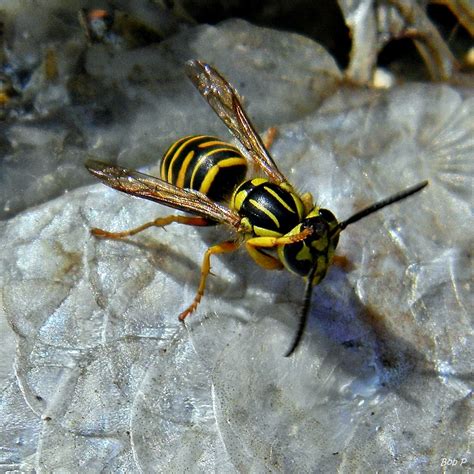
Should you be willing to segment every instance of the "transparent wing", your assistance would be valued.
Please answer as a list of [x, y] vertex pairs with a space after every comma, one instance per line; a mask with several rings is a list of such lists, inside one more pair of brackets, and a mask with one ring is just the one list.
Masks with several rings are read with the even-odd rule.
[[279, 170], [263, 144], [262, 140], [256, 132], [242, 106], [236, 91], [219, 72], [209, 65], [197, 60], [191, 60], [186, 63], [186, 73], [194, 85], [244, 148], [249, 156], [269, 177], [273, 181], [279, 184], [288, 181]]
[[87, 160], [85, 165], [89, 172], [104, 182], [108, 186], [131, 195], [151, 200], [176, 209], [195, 214], [222, 223], [229, 225], [237, 229], [239, 228], [240, 218], [238, 214], [227, 207], [213, 201], [201, 192], [177, 187], [155, 177], [141, 173], [137, 171], [116, 166], [94, 160]]

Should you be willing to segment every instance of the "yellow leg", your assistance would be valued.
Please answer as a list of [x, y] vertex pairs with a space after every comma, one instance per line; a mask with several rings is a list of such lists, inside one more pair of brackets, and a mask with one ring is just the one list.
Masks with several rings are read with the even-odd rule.
[[268, 270], [277, 270], [283, 268], [283, 264], [276, 258], [267, 254], [260, 250], [262, 248], [270, 248], [295, 243], [303, 240], [312, 233], [311, 229], [306, 229], [301, 232], [292, 235], [279, 237], [254, 237], [249, 239], [245, 242], [248, 253], [255, 262], [262, 267]]
[[278, 270], [283, 268], [283, 265], [280, 260], [263, 252], [257, 247], [247, 243], [249, 242], [247, 240], [246, 245], [246, 249], [250, 256], [257, 264], [265, 269], [270, 270]]
[[151, 227], [164, 227], [174, 222], [186, 225], [197, 226], [204, 226], [209, 225], [209, 221], [201, 217], [197, 217], [174, 215], [169, 216], [155, 219], [155, 220], [129, 230], [120, 232], [111, 232], [96, 228], [92, 228], [91, 232], [94, 236], [102, 238], [119, 239], [134, 235], [142, 231]]
[[246, 245], [249, 246], [259, 248], [271, 248], [276, 247], [282, 245], [286, 245], [302, 241], [312, 233], [311, 229], [308, 228], [296, 234], [279, 237], [269, 237], [271, 236], [263, 237], [255, 237], [251, 238], [246, 241]]
[[179, 320], [183, 321], [185, 318], [195, 310], [200, 302], [205, 290], [206, 280], [211, 268], [210, 263], [210, 259], [211, 255], [223, 253], [228, 253], [236, 250], [240, 245], [234, 241], [226, 241], [208, 248], [204, 256], [201, 268], [201, 274], [200, 283], [197, 292], [191, 305], [179, 315]]

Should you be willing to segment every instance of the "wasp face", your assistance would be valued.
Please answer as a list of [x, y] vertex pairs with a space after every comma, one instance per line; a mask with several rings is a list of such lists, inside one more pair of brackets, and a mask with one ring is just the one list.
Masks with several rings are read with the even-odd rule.
[[288, 235], [298, 234], [308, 228], [312, 230], [312, 233], [302, 241], [282, 246], [278, 250], [278, 254], [281, 261], [288, 270], [301, 276], [306, 277], [310, 272], [312, 268], [316, 266], [316, 268], [313, 280], [313, 285], [317, 285], [324, 277], [334, 255], [334, 252], [338, 242], [338, 234], [333, 235], [333, 231], [338, 223], [334, 215], [328, 210], [315, 207]]

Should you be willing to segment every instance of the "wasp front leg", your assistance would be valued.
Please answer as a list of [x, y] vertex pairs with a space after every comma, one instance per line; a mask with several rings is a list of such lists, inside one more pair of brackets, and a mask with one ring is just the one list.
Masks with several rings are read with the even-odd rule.
[[207, 249], [204, 256], [201, 268], [201, 276], [199, 286], [193, 301], [190, 306], [179, 315], [179, 320], [183, 321], [184, 319], [196, 309], [200, 302], [205, 291], [206, 281], [211, 269], [210, 263], [210, 259], [212, 255], [223, 253], [229, 253], [235, 251], [240, 245], [234, 241], [225, 241]]
[[274, 248], [278, 246], [292, 244], [303, 240], [311, 234], [311, 229], [308, 228], [296, 234], [278, 237], [264, 236], [250, 238], [245, 243], [247, 251], [253, 260], [260, 266], [268, 270], [278, 270], [283, 268], [283, 265], [279, 259], [265, 253], [260, 249], [267, 248]]
[[111, 232], [97, 228], [92, 228], [91, 233], [95, 236], [101, 238], [122, 239], [136, 234], [151, 227], [164, 227], [172, 223], [178, 223], [193, 226], [206, 226], [211, 224], [210, 220], [200, 217], [189, 216], [171, 215], [166, 217], [158, 218], [135, 228], [120, 232]]
[[267, 236], [252, 237], [246, 241], [246, 245], [259, 248], [272, 248], [283, 245], [287, 245], [291, 244], [305, 240], [308, 236], [312, 234], [312, 228], [307, 228], [299, 232], [294, 234], [277, 237]]

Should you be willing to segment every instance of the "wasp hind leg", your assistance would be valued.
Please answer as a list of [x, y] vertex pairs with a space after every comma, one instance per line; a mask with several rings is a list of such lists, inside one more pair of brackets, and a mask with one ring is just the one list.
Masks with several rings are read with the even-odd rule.
[[210, 259], [212, 255], [223, 253], [229, 253], [235, 251], [239, 247], [239, 243], [232, 241], [225, 241], [208, 248], [205, 252], [201, 268], [201, 276], [199, 286], [193, 301], [179, 316], [179, 320], [183, 321], [183, 320], [197, 308], [204, 294], [207, 278], [210, 273], [211, 266], [210, 265]]
[[276, 127], [270, 127], [266, 132], [263, 140], [264, 144], [264, 145], [267, 150], [270, 149], [274, 141], [278, 134], [278, 131]]
[[178, 223], [193, 226], [206, 226], [213, 223], [203, 217], [171, 215], [166, 217], [161, 217], [149, 222], [135, 228], [120, 232], [111, 232], [97, 228], [92, 228], [91, 233], [95, 236], [101, 238], [118, 239], [122, 239], [136, 234], [151, 227], [164, 227], [172, 223]]

